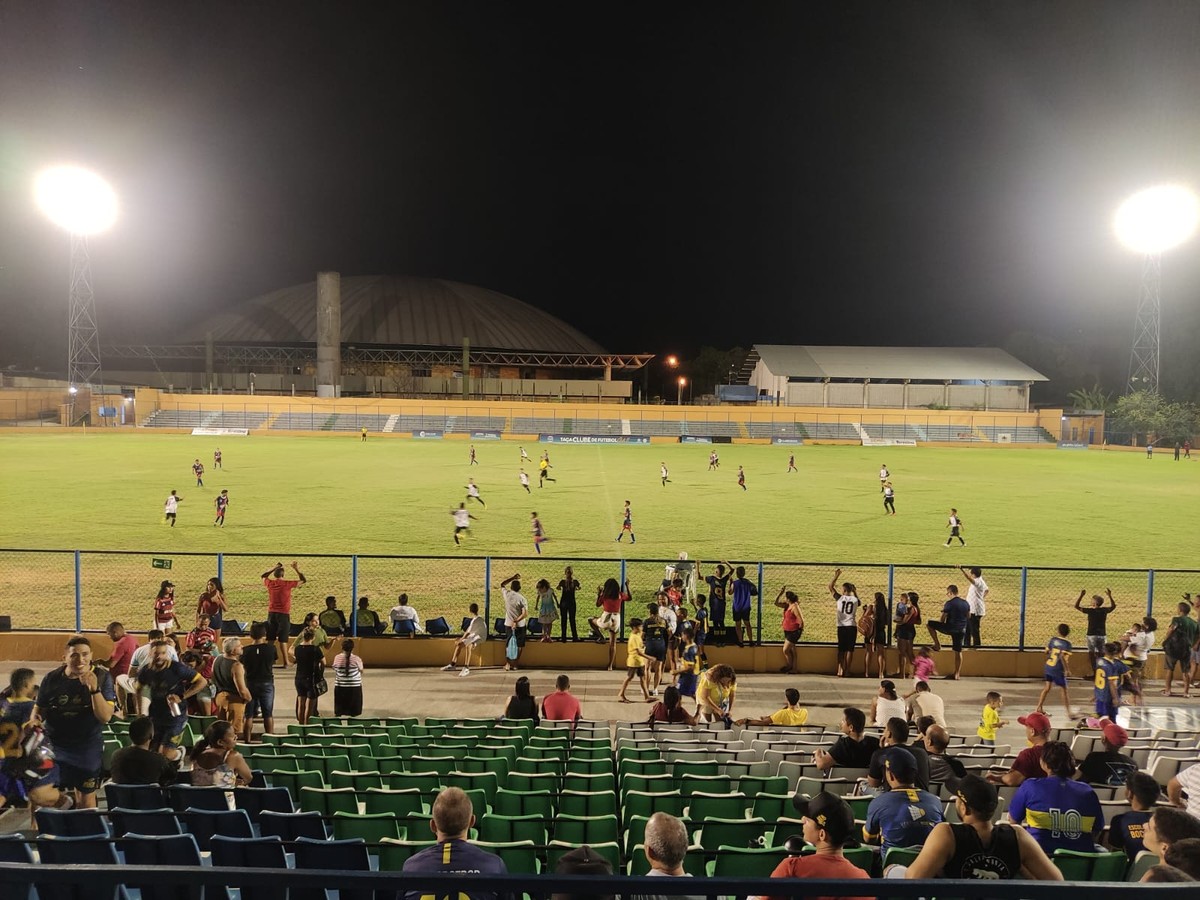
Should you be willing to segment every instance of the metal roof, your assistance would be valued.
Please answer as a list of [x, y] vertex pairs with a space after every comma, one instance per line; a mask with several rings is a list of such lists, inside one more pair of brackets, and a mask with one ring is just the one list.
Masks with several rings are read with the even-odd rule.
[[759, 344], [754, 347], [771, 374], [793, 378], [873, 380], [966, 381], [1049, 381], [1046, 377], [1000, 348], [990, 347], [962, 347], [948, 348], [763, 345]]
[[[460, 347], [465, 336], [475, 348], [568, 353], [603, 353], [603, 347], [563, 321], [508, 295], [450, 280], [404, 276], [373, 275], [341, 277], [341, 343], [438, 347]], [[316, 279], [244, 301], [195, 326], [185, 342], [201, 342], [209, 331], [217, 343], [304, 343], [317, 341], [316, 304]]]

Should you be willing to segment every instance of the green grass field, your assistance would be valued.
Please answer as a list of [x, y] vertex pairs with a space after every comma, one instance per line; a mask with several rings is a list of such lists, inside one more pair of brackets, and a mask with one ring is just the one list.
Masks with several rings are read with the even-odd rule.
[[[349, 596], [349, 560], [312, 558], [317, 554], [494, 557], [495, 580], [521, 567], [528, 581], [543, 575], [557, 582], [565, 558], [665, 560], [685, 551], [698, 560], [898, 564], [896, 590], [918, 586], [940, 599], [950, 565], [1176, 569], [1196, 565], [1197, 529], [1192, 525], [1200, 494], [1200, 460], [1175, 462], [1165, 453], [1149, 461], [1137, 453], [915, 448], [796, 447], [798, 473], [785, 473], [790, 447], [719, 445], [721, 470], [707, 471], [708, 445], [594, 446], [525, 444], [534, 459], [548, 446], [557, 482], [538, 489], [535, 464], [526, 466], [534, 489], [527, 496], [518, 483], [518, 444], [510, 441], [476, 443], [480, 465], [469, 468], [466, 442], [347, 436], [214, 438], [159, 434], [69, 434], [1, 435], [9, 515], [0, 524], [2, 548], [146, 551], [128, 556], [84, 557], [85, 625], [96, 628], [114, 615], [143, 619], [160, 572], [150, 569], [149, 555], [172, 557], [181, 596], [192, 597], [215, 568], [211, 556], [189, 559], [179, 554], [248, 553], [253, 558], [225, 560], [230, 596], [255, 608], [262, 601], [257, 576], [275, 560], [301, 559], [315, 594]], [[478, 596], [483, 580], [482, 562], [361, 560], [358, 587], [385, 608], [400, 589], [423, 599], [426, 613], [444, 610], [453, 622], [465, 597]], [[0, 611], [45, 626], [73, 610], [73, 563], [69, 555], [0, 554]], [[1046, 599], [1104, 587], [1145, 596], [1145, 575], [1037, 575]], [[768, 567], [763, 584], [772, 597], [782, 582], [798, 586], [809, 603], [818, 600], [832, 572], [826, 566]], [[463, 500], [467, 476], [476, 478], [486, 502], [461, 549], [454, 546], [450, 510]], [[944, 548], [946, 512], [952, 504], [961, 511], [968, 547]], [[896, 489], [898, 516], [883, 516], [877, 471], [886, 462]], [[1200, 576], [1161, 576], [1155, 598], [1200, 588]], [[624, 499], [632, 500], [637, 546], [615, 544]], [[664, 570], [658, 562], [629, 566], [635, 590], [652, 587]], [[530, 511], [537, 510], [550, 538], [536, 564], [529, 529]], [[858, 581], [861, 594], [886, 587], [886, 574], [862, 567], [846, 576]], [[162, 502], [173, 487], [184, 497], [175, 529], [162, 525]], [[616, 572], [615, 563], [596, 562], [576, 566], [586, 586]], [[232, 498], [225, 530], [213, 528], [213, 498], [225, 487]], [[1019, 572], [991, 576], [994, 597], [1018, 590]], [[208, 467], [204, 488], [195, 488], [190, 466], [196, 456]], [[211, 471], [213, 446], [224, 449], [225, 470]], [[671, 484], [659, 484], [660, 460], [671, 469]], [[736, 484], [737, 465], [746, 467], [748, 491]]]

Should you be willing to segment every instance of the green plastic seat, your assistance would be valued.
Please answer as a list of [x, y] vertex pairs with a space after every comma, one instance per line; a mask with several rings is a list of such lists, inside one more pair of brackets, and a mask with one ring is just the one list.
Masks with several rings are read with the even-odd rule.
[[383, 775], [377, 772], [341, 771], [334, 771], [329, 774], [328, 784], [333, 788], [350, 788], [359, 792], [372, 788], [383, 788]]
[[696, 793], [689, 799], [685, 812], [694, 821], [698, 822], [711, 818], [732, 819], [745, 818], [748, 803], [745, 795], [739, 793], [717, 794]]
[[444, 758], [449, 757], [457, 762], [469, 755], [473, 745], [466, 743], [449, 742], [440, 738], [437, 743], [426, 746], [422, 756], [428, 758]]
[[562, 791], [568, 791], [595, 792], [600, 791], [616, 792], [616, 782], [615, 775], [610, 771], [600, 774], [581, 774], [568, 771], [564, 776], [562, 783]]
[[589, 758], [573, 755], [566, 760], [565, 771], [569, 774], [578, 774], [595, 775], [610, 774], [614, 771], [611, 759], [606, 757]]
[[523, 771], [511, 771], [507, 780], [507, 788], [513, 791], [530, 792], [547, 791], [557, 794], [559, 787], [559, 776], [554, 773], [550, 773]]
[[871, 846], [860, 846], [858, 847], [843, 847], [843, 854], [847, 860], [873, 877], [878, 855]]
[[722, 845], [717, 848], [715, 857], [706, 867], [707, 874], [713, 877], [744, 878], [769, 878], [774, 870], [787, 854], [779, 848], [750, 848], [738, 845]]
[[619, 759], [618, 764], [618, 775], [623, 784], [625, 778], [632, 775], [653, 776], [663, 776], [669, 774], [666, 761], [661, 758], [653, 759]]
[[691, 775], [706, 777], [713, 777], [721, 775], [720, 764], [715, 760], [681, 760], [671, 764], [670, 769], [673, 775], [682, 782], [685, 777]]
[[655, 792], [628, 791], [624, 793], [622, 807], [626, 822], [634, 816], [648, 817], [659, 811], [680, 817], [683, 815], [685, 800], [678, 790], [673, 791]]
[[714, 775], [710, 776], [704, 775], [686, 774], [677, 779], [679, 789], [686, 798], [696, 793], [715, 794], [727, 794], [734, 792], [733, 781], [728, 775]]
[[742, 776], [736, 780], [736, 790], [744, 794], [749, 798], [755, 798], [761, 793], [777, 795], [788, 793], [789, 789], [788, 779], [784, 776]]
[[536, 815], [546, 820], [550, 820], [554, 817], [555, 807], [555, 795], [548, 791], [525, 792], [508, 789], [498, 789], [492, 801], [492, 807], [495, 813], [507, 816], [521, 816]]
[[618, 818], [614, 815], [584, 817], [557, 815], [553, 823], [553, 841], [564, 841], [576, 847], [586, 843], [592, 845], [609, 842], [616, 843], [620, 841], [621, 833]]
[[495, 773], [487, 772], [478, 772], [474, 773], [455, 771], [442, 776], [442, 786], [447, 787], [458, 787], [466, 791], [476, 791], [490, 802], [499, 788], [499, 781]]
[[486, 758], [469, 755], [459, 760], [458, 771], [472, 773], [490, 773], [496, 777], [497, 787], [503, 787], [507, 780], [507, 775], [510, 767], [507, 760], [501, 757]]
[[1065, 880], [1073, 882], [1103, 882], [1124, 881], [1129, 864], [1124, 851], [1104, 852], [1087, 852], [1059, 849], [1054, 851], [1051, 860], [1062, 873]]
[[413, 789], [405, 790], [395, 790], [368, 788], [360, 794], [359, 798], [364, 804], [366, 814], [376, 814], [387, 813], [399, 818], [413, 814], [428, 814], [421, 791]]
[[550, 822], [538, 815], [516, 816], [506, 816], [493, 812], [482, 817], [479, 828], [481, 839], [498, 843], [530, 841], [540, 847], [546, 845], [548, 838], [548, 829]]
[[559, 794], [559, 814], [564, 815], [582, 817], [589, 817], [610, 815], [615, 817], [618, 811], [616, 794], [611, 791], [588, 792], [564, 791]]
[[338, 754], [344, 754], [349, 757], [351, 769], [357, 771], [365, 770], [364, 761], [374, 756], [375, 750], [370, 744], [363, 742], [348, 742], [330, 745], [328, 749], [329, 755]]
[[606, 742], [597, 742], [586, 744], [578, 742], [570, 748], [570, 759], [604, 760], [608, 762], [611, 768], [613, 756], [611, 746]]
[[412, 855], [436, 844], [436, 840], [421, 841], [413, 840], [395, 840], [384, 837], [378, 848], [373, 848], [378, 857], [380, 871], [400, 872], [404, 864]]
[[437, 793], [440, 788], [442, 776], [438, 772], [416, 771], [391, 773], [384, 776], [385, 787], [392, 790], [417, 790], [424, 796]]
[[351, 771], [351, 766], [349, 756], [344, 754], [337, 754], [318, 757], [310, 757], [308, 761], [308, 768], [321, 770], [328, 784], [333, 771]]
[[299, 802], [300, 810], [304, 812], [317, 812], [324, 816], [333, 816], [337, 811], [357, 815], [358, 811], [357, 796], [353, 788], [328, 789], [305, 787], [300, 789], [299, 796]]
[[282, 770], [290, 771], [305, 770], [310, 770], [309, 766], [302, 766], [302, 759], [298, 756], [289, 754], [285, 755], [276, 754], [275, 756], [265, 756], [257, 760], [259, 770], [267, 774]]
[[627, 793], [631, 791], [637, 791], [645, 793], [669, 793], [677, 790], [674, 780], [670, 775], [664, 773], [660, 775], [627, 774], [618, 778], [620, 788], [622, 793]]
[[332, 817], [333, 838], [338, 840], [361, 839], [368, 843], [377, 843], [385, 839], [405, 840], [408, 832], [400, 826], [395, 816], [389, 813], [369, 814], [364, 815], [344, 812], [335, 812]]
[[792, 795], [787, 793], [769, 793], [761, 792], [754, 797], [751, 809], [751, 817], [762, 817], [769, 822], [774, 822], [794, 812], [793, 799]]
[[920, 853], [920, 847], [894, 847], [887, 850], [883, 856], [883, 867], [885, 870], [888, 866], [897, 864], [906, 866], [914, 862]]
[[1143, 851], [1138, 854], [1129, 867], [1126, 881], [1131, 882], [1139, 882], [1147, 870], [1160, 863], [1160, 858], [1148, 851]]
[[397, 755], [368, 756], [367, 755], [360, 760], [359, 767], [361, 771], [374, 771], [382, 773], [403, 772], [408, 768], [408, 760], [404, 757]]
[[457, 760], [452, 756], [430, 756], [422, 755], [413, 757], [409, 762], [410, 770], [424, 772], [435, 772], [442, 776], [457, 769]]
[[298, 800], [302, 788], [311, 788], [320, 789], [325, 787], [324, 776], [320, 771], [302, 770], [294, 771], [276, 770], [265, 777], [270, 786], [287, 788], [294, 801]]
[[702, 846], [707, 854], [723, 846], [746, 848], [753, 846], [764, 839], [769, 826], [765, 819], [737, 819], [707, 818], [696, 822], [700, 826], [693, 836], [692, 843]]
[[540, 874], [541, 869], [538, 857], [537, 845], [532, 841], [495, 842], [483, 840], [476, 840], [473, 845], [502, 857], [509, 873], [517, 873], [535, 875]]

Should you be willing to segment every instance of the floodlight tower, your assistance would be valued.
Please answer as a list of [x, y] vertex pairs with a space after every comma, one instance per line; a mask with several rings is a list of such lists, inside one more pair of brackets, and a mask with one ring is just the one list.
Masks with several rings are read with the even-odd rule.
[[58, 166], [44, 171], [37, 176], [34, 187], [36, 205], [53, 222], [70, 234], [70, 262], [67, 379], [72, 396], [80, 386], [102, 386], [102, 373], [90, 262], [88, 237], [106, 231], [116, 220], [118, 208], [115, 192], [99, 175], [75, 166]]
[[1145, 390], [1158, 393], [1160, 370], [1161, 283], [1161, 254], [1188, 240], [1195, 233], [1200, 215], [1200, 206], [1194, 193], [1182, 185], [1161, 185], [1142, 190], [1129, 198], [1118, 208], [1114, 220], [1114, 229], [1120, 242], [1129, 249], [1143, 256], [1142, 278], [1137, 309], [1127, 384], [1127, 391]]

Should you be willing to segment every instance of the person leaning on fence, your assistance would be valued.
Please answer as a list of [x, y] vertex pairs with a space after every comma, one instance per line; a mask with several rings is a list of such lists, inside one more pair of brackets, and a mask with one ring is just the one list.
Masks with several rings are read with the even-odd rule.
[[[406, 859], [401, 870], [408, 874], [433, 873], [483, 875], [505, 875], [509, 872], [501, 857], [473, 845], [468, 840], [468, 834], [476, 822], [470, 797], [460, 788], [451, 787], [441, 790], [433, 804], [430, 828], [436, 837], [436, 845], [424, 848]], [[466, 890], [466, 885], [457, 885], [451, 893], [455, 897], [464, 894], [475, 900], [496, 900], [497, 894], [491, 891]], [[406, 890], [403, 900], [419, 900], [434, 895], [433, 890]]]
[[[518, 663], [525, 645], [529, 611], [528, 601], [521, 593], [520, 575], [517, 573], [502, 581], [500, 585], [505, 611], [504, 619], [506, 648], [505, 672], [518, 669]], [[508, 650], [515, 643], [516, 656], [508, 656]]]
[[601, 614], [587, 619], [592, 632], [593, 638], [602, 643], [606, 640], [602, 632], [608, 632], [608, 671], [613, 671], [616, 654], [616, 638], [621, 626], [622, 605], [630, 600], [630, 594], [628, 582], [622, 585], [615, 578], [608, 578], [597, 592], [596, 606], [601, 608]]
[[975, 775], [967, 775], [960, 783], [954, 800], [960, 823], [944, 822], [935, 826], [926, 839], [917, 858], [907, 866], [890, 866], [885, 873], [886, 878], [928, 879], [934, 878], [1000, 880], [1025, 879], [1029, 880], [1064, 881], [1063, 875], [1033, 838], [1022, 828], [1007, 823], [993, 825], [992, 820], [998, 804], [997, 788]]

